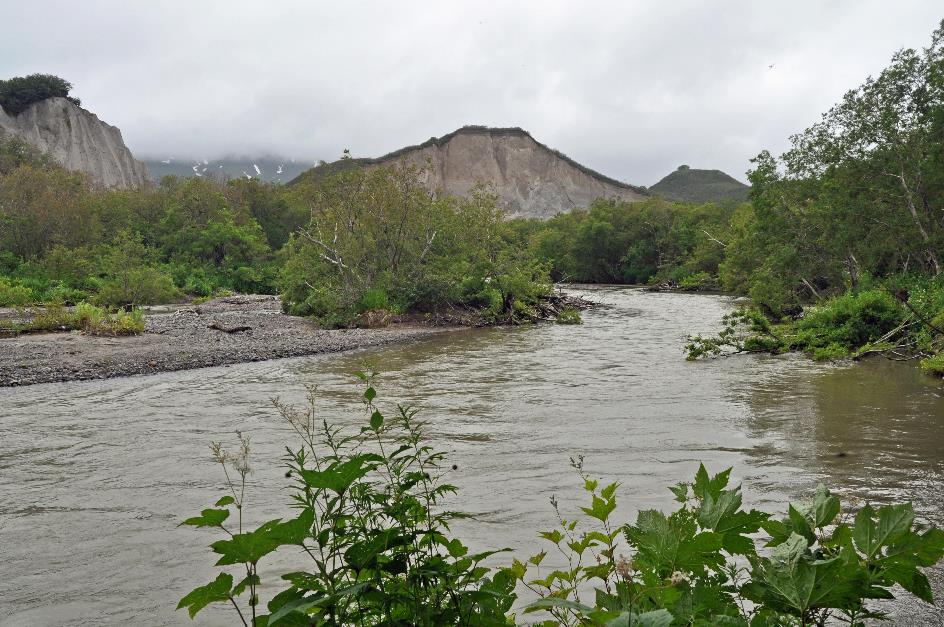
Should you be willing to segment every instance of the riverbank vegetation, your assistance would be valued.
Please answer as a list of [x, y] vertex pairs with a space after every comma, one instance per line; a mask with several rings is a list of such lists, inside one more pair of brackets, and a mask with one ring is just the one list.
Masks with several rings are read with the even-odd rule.
[[[899, 586], [928, 604], [934, 601], [924, 570], [944, 558], [944, 532], [919, 524], [910, 504], [848, 508], [821, 484], [809, 501], [790, 505], [786, 517], [744, 508], [740, 486], [730, 485], [731, 468], [711, 476], [702, 465], [692, 481], [669, 487], [679, 508], [668, 514], [655, 510], [640, 510], [634, 522], [614, 520], [619, 483], [602, 484], [585, 472], [582, 459], [571, 460], [588, 500], [575, 516], [571, 507], [552, 498], [549, 513], [556, 526], [537, 534], [547, 546], [530, 557], [517, 559], [504, 549], [474, 552], [450, 531], [449, 523], [463, 515], [448, 509], [447, 498], [457, 491], [448, 481], [453, 465], [426, 441], [414, 409], [381, 410], [372, 373], [362, 373], [364, 424], [358, 431], [347, 432], [317, 417], [313, 390], [307, 406], [298, 409], [275, 401], [276, 409], [298, 438], [286, 451], [285, 464], [294, 512], [288, 520], [250, 511], [246, 480], [251, 471], [249, 435], [240, 433], [235, 451], [214, 443], [211, 453], [226, 475], [226, 490], [214, 504], [181, 524], [215, 531], [219, 539], [211, 544], [219, 573], [211, 582], [184, 595], [178, 606], [194, 616], [212, 603], [226, 604], [243, 625], [509, 625], [543, 615], [542, 625], [631, 625], [647, 627], [678, 625], [860, 625], [883, 614], [873, 600], [894, 598]], [[262, 579], [259, 563], [278, 551], [292, 551], [294, 566], [279, 579]], [[270, 520], [252, 529], [250, 519]]]
[[80, 331], [88, 335], [113, 336], [141, 334], [144, 330], [144, 313], [139, 309], [112, 311], [83, 302], [72, 308], [57, 306], [21, 310], [19, 318], [8, 320], [0, 320], [0, 337], [17, 335], [25, 333], [34, 333], [56, 331]]
[[944, 24], [924, 50], [901, 50], [881, 73], [850, 92], [818, 122], [792, 138], [792, 148], [778, 158], [765, 151], [752, 160], [750, 202], [676, 204], [656, 197], [635, 204], [600, 198], [588, 207], [546, 220], [504, 220], [496, 198], [480, 187], [461, 198], [427, 192], [418, 169], [339, 167], [329, 176], [304, 178], [287, 187], [252, 180], [166, 179], [151, 189], [130, 191], [92, 189], [81, 176], [62, 170], [15, 139], [0, 143], [0, 306], [88, 301], [107, 308], [207, 296], [223, 291], [281, 293], [287, 312], [313, 317], [326, 327], [372, 326], [414, 315], [430, 321], [490, 324], [556, 317], [567, 303], [549, 302], [552, 282], [647, 284], [656, 289], [719, 290], [750, 296], [751, 306], [728, 321], [738, 323], [716, 336], [691, 338], [689, 356], [694, 358], [731, 352], [800, 350], [822, 360], [880, 354], [896, 359], [921, 358], [928, 373], [940, 373], [944, 340], [944, 273]]
[[740, 220], [735, 219], [719, 270], [724, 288], [749, 294], [757, 311], [775, 324], [763, 325], [756, 314], [745, 310], [732, 316], [723, 332], [714, 338], [695, 337], [689, 347], [689, 358], [720, 353], [725, 347], [739, 350], [802, 350], [822, 359], [882, 353], [894, 359], [923, 358], [926, 371], [939, 372], [944, 339], [944, 279], [940, 260], [944, 244], [944, 22], [927, 49], [898, 51], [886, 69], [849, 93], [816, 124], [791, 139], [793, 147], [778, 159], [764, 151], [753, 161], [751, 203]]
[[477, 324], [517, 322], [542, 318], [563, 306], [552, 292], [547, 264], [517, 246], [493, 195], [479, 188], [460, 198], [429, 193], [421, 183], [422, 172], [416, 168], [354, 169], [318, 181], [286, 187], [249, 180], [180, 179], [168, 176], [152, 189], [108, 190], [92, 188], [80, 174], [65, 171], [16, 138], [0, 138], [0, 241], [0, 307], [91, 302], [104, 307], [155, 304], [228, 292], [281, 294], [288, 313], [314, 317], [326, 327], [363, 325], [405, 314], [425, 314], [432, 319]]

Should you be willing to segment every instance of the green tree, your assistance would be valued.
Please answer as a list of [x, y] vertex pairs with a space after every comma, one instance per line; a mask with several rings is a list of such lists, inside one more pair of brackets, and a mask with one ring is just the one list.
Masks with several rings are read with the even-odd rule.
[[72, 88], [72, 84], [62, 78], [48, 74], [33, 74], [23, 77], [17, 77], [0, 81], [0, 105], [9, 115], [17, 115], [23, 111], [32, 104], [49, 98], [58, 97], [68, 98], [76, 105], [82, 104], [77, 98], [69, 98], [69, 92]]

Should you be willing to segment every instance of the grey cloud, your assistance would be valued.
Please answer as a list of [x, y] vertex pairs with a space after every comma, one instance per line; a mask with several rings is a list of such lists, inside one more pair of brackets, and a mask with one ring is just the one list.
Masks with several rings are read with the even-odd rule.
[[604, 173], [636, 184], [651, 184], [681, 163], [723, 169], [742, 180], [750, 158], [762, 149], [783, 150], [788, 136], [815, 121], [843, 92], [880, 70], [898, 47], [923, 47], [944, 13], [937, 2], [867, 0], [779, 2], [427, 2], [150, 2], [90, 1], [18, 3], [5, 8], [0, 31], [0, 77], [48, 71], [69, 79], [88, 108], [119, 128], [137, 155], [211, 157], [231, 153], [276, 153], [308, 159], [333, 159], [346, 147], [355, 154], [375, 156], [470, 123], [524, 127], [543, 142]]

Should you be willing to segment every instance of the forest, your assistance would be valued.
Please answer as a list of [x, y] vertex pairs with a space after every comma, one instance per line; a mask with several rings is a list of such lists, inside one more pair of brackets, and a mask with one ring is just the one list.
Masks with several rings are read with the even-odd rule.
[[750, 201], [696, 204], [674, 203], [655, 197], [636, 204], [599, 198], [591, 206], [545, 220], [505, 220], [496, 198], [483, 185], [462, 198], [427, 192], [416, 168], [341, 169], [334, 176], [308, 177], [288, 187], [254, 180], [167, 177], [148, 190], [100, 190], [12, 137], [0, 140], [0, 306], [90, 302], [107, 307], [149, 304], [235, 292], [280, 293], [287, 313], [311, 316], [327, 327], [357, 326], [370, 311], [402, 313], [463, 309], [478, 312], [481, 323], [526, 319], [554, 282], [640, 284], [680, 290], [717, 290], [750, 296], [752, 307], [733, 316], [720, 336], [692, 338], [689, 357], [755, 350], [803, 350], [822, 360], [880, 352], [900, 358], [920, 357], [928, 371], [943, 372], [944, 289], [941, 277], [944, 223], [944, 28], [937, 28], [927, 49], [901, 49], [882, 72], [849, 92], [816, 123], [791, 138], [791, 148], [777, 158], [764, 150], [752, 160]]

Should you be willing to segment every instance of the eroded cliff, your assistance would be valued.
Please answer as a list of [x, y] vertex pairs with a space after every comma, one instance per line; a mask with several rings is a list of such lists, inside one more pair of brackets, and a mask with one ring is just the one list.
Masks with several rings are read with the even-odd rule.
[[[395, 163], [416, 165], [427, 169], [427, 185], [432, 189], [462, 196], [478, 183], [485, 183], [493, 188], [510, 217], [531, 217], [544, 219], [587, 206], [596, 198], [616, 198], [633, 201], [647, 197], [645, 190], [605, 176], [577, 163], [564, 155], [536, 141], [529, 133], [519, 128], [490, 128], [473, 126], [463, 128], [439, 138], [433, 138], [422, 144], [401, 149], [375, 159], [359, 159], [349, 161], [361, 166], [374, 167]], [[318, 168], [337, 169], [337, 162], [316, 168], [299, 177], [318, 176]]]
[[47, 99], [34, 103], [16, 116], [7, 115], [0, 107], [0, 130], [19, 137], [49, 155], [66, 168], [87, 173], [95, 183], [109, 187], [137, 187], [145, 184], [148, 179], [146, 166], [135, 158], [124, 143], [119, 129], [102, 121], [94, 114], [74, 104], [65, 98], [58, 97]]

